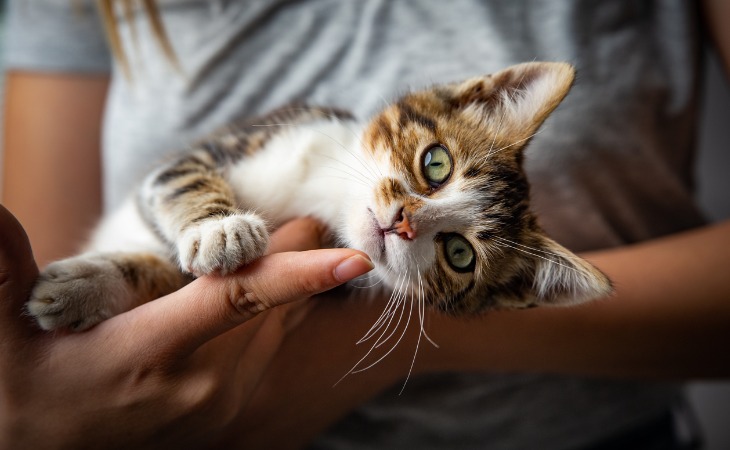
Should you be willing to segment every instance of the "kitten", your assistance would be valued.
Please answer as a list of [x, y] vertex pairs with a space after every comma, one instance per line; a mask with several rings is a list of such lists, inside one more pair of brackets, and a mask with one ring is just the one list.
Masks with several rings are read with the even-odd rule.
[[570, 89], [574, 76], [573, 67], [563, 63], [530, 63], [513, 66], [494, 74], [406, 94], [365, 124], [340, 111], [310, 107], [283, 109], [257, 121], [227, 127], [196, 145], [183, 156], [151, 173], [131, 198], [119, 210], [102, 221], [86, 253], [50, 264], [40, 277], [26, 307], [42, 328], [82, 330], [144, 302], [178, 289], [197, 275], [229, 273], [265, 254], [270, 229], [294, 217], [313, 216], [328, 225], [341, 245], [365, 251], [377, 266], [369, 277], [379, 286], [396, 292], [417, 292], [420, 303], [454, 314], [472, 314], [490, 309], [575, 304], [610, 294], [610, 281], [596, 269], [543, 234], [528, 206], [529, 186], [521, 166], [524, 146]]

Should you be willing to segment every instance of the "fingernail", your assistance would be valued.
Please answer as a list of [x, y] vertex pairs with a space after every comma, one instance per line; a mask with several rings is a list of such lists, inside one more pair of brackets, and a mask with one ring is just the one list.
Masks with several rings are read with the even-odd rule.
[[334, 277], [339, 281], [344, 283], [370, 271], [374, 268], [373, 262], [361, 255], [355, 255], [341, 262], [334, 270]]

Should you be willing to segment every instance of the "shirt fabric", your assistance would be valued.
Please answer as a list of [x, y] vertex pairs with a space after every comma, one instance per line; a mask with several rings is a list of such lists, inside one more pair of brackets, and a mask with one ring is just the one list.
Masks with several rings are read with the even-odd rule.
[[[112, 209], [157, 161], [234, 118], [261, 113], [294, 101], [340, 107], [367, 118], [387, 101], [408, 90], [493, 72], [512, 64], [536, 60], [571, 62], [577, 69], [575, 87], [535, 137], [525, 154], [525, 167], [532, 186], [532, 204], [548, 234], [576, 252], [628, 244], [702, 225], [704, 221], [693, 199], [693, 158], [698, 92], [700, 43], [695, 6], [683, 0], [637, 1], [462, 0], [442, 1], [357, 0], [254, 0], [241, 1], [159, 0], [165, 25], [183, 70], [177, 72], [152, 38], [148, 20], [143, 14], [135, 14], [136, 44], [129, 23], [122, 19], [119, 29], [134, 69], [131, 81], [123, 78], [109, 56], [94, 8], [66, 0], [10, 0], [6, 60], [7, 68], [68, 72], [114, 72], [103, 126], [104, 204]], [[359, 407], [312, 444], [315, 448], [419, 448], [574, 449], [605, 439], [660, 416], [682, 400], [676, 385], [533, 374], [453, 374], [413, 377], [399, 397], [400, 386]]]

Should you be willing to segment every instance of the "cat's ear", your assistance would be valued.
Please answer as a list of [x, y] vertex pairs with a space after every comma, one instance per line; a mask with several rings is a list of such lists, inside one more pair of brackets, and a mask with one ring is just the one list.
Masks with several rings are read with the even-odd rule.
[[534, 134], [546, 118], [559, 104], [567, 94], [574, 80], [575, 70], [570, 64], [555, 62], [534, 62], [514, 65], [494, 74], [467, 80], [461, 83], [449, 86], [453, 100], [461, 109], [481, 122], [486, 122], [491, 132], [513, 141], [527, 139]]
[[586, 261], [551, 239], [545, 236], [541, 236], [533, 254], [535, 271], [534, 281], [532, 286], [533, 302], [538, 305], [553, 306], [573, 305], [608, 296], [613, 290], [610, 280], [603, 273]]

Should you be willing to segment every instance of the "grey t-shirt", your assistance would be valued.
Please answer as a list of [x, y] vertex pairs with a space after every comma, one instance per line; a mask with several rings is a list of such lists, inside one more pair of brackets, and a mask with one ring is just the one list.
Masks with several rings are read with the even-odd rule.
[[[555, 60], [573, 62], [579, 71], [573, 91], [536, 136], [525, 158], [534, 204], [547, 231], [560, 242], [578, 251], [632, 243], [701, 225], [704, 221], [692, 198], [692, 167], [698, 80], [698, 36], [694, 6], [684, 0], [640, 1], [479, 1], [317, 0], [303, 1], [265, 0], [236, 1], [160, 0], [164, 21], [183, 68], [181, 75], [168, 64], [151, 38], [147, 19], [137, 16], [138, 45], [132, 44], [128, 23], [120, 25], [126, 48], [135, 68], [132, 83], [115, 74], [108, 100], [103, 141], [105, 204], [115, 207], [130, 188], [161, 156], [184, 147], [187, 142], [238, 116], [258, 113], [297, 100], [342, 107], [366, 117], [403, 90], [495, 71], [510, 64], [534, 60]], [[678, 390], [666, 385], [542, 375], [439, 374], [411, 379], [402, 396], [390, 391], [363, 405], [317, 440], [317, 448], [439, 448], [570, 449], [601, 440], [665, 413], [678, 399]], [[79, 72], [110, 70], [97, 18], [87, 9], [70, 7], [67, 0], [10, 0], [7, 64], [10, 68]]]

